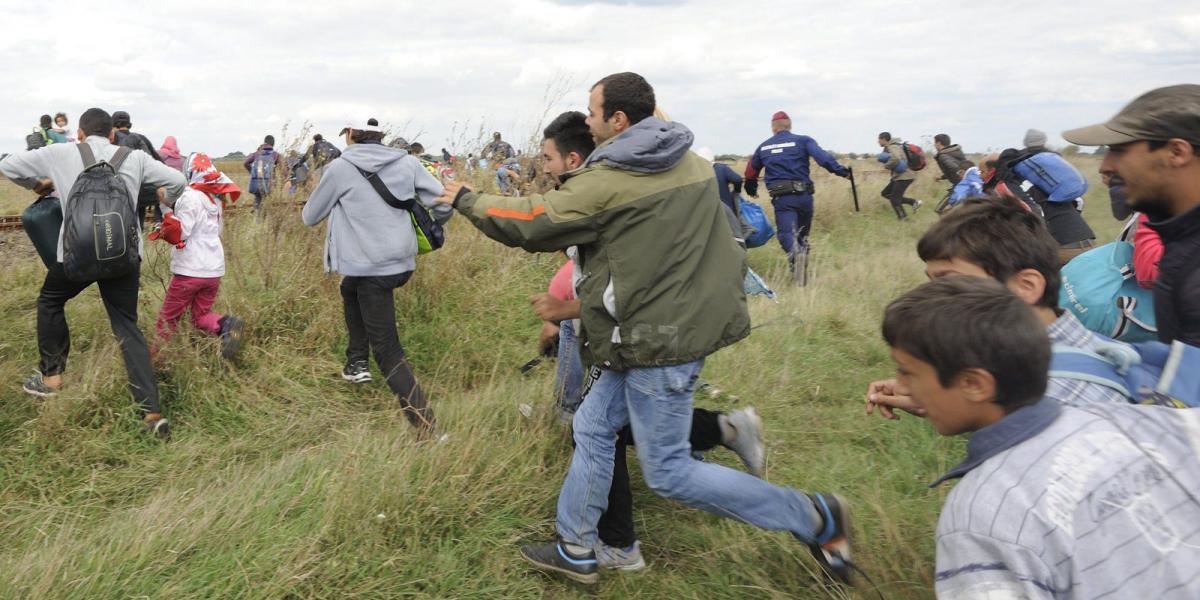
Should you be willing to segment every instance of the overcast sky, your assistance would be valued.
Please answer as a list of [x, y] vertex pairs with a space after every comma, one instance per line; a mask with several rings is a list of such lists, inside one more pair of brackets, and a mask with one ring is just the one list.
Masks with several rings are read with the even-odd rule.
[[[655, 85], [660, 106], [695, 132], [698, 144], [722, 153], [747, 153], [769, 135], [769, 116], [778, 109], [791, 113], [795, 132], [813, 135], [824, 147], [842, 152], [875, 150], [874, 139], [880, 130], [918, 141], [944, 131], [970, 151], [1019, 145], [1026, 127], [1045, 129], [1057, 144], [1059, 131], [1105, 119], [1141, 92], [1161, 85], [1200, 81], [1200, 2], [1193, 0], [1119, 0], [920, 3], [891, 0], [756, 1], [665, 0], [593, 2], [580, 0], [333, 1], [35, 2], [0, 0], [0, 95], [0, 153], [18, 150], [40, 114], [65, 111], [75, 126], [79, 113], [91, 106], [131, 112], [135, 128], [159, 144], [166, 135], [177, 135], [182, 151], [251, 152], [266, 133], [297, 132], [305, 122], [332, 139], [345, 122], [375, 116], [430, 148], [470, 152], [480, 129], [502, 131], [514, 144], [530, 138], [546, 112], [586, 108], [588, 86], [606, 74], [631, 69]], [[547, 107], [547, 90], [570, 83], [559, 101]]]

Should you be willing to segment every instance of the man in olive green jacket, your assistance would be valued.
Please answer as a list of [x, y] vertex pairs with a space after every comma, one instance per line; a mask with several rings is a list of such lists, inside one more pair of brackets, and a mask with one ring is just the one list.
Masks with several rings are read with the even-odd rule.
[[622, 73], [608, 76], [592, 87], [588, 123], [598, 146], [580, 170], [570, 173], [559, 189], [540, 196], [508, 197], [474, 193], [461, 184], [450, 184], [440, 201], [452, 204], [490, 238], [531, 251], [554, 251], [577, 245], [580, 278], [575, 287], [582, 304], [580, 335], [586, 359], [602, 369], [573, 420], [576, 449], [558, 501], [558, 542], [522, 547], [522, 555], [535, 565], [588, 584], [600, 579], [594, 549], [598, 544], [596, 525], [607, 504], [617, 431], [630, 424], [647, 484], [656, 493], [708, 511], [769, 529], [789, 531], [810, 546], [820, 563], [836, 576], [845, 580], [849, 550], [844, 526], [847, 516], [844, 503], [829, 493], [811, 496], [771, 484], [745, 473], [692, 458], [688, 441], [694, 386], [706, 356], [749, 335], [750, 325], [742, 283], [745, 267], [745, 253], [730, 235], [721, 207], [714, 172], [706, 161], [688, 150], [694, 137], [686, 127], [654, 118], [654, 89], [638, 74]]
[[891, 172], [891, 179], [888, 185], [881, 191], [881, 195], [888, 199], [896, 213], [899, 220], [905, 220], [908, 216], [903, 205], [912, 205], [914, 214], [919, 208], [921, 201], [904, 196], [907, 189], [916, 178], [915, 172], [908, 168], [902, 140], [894, 140], [889, 132], [881, 132], [878, 137], [878, 143], [884, 149], [878, 159], [884, 163], [884, 168]]

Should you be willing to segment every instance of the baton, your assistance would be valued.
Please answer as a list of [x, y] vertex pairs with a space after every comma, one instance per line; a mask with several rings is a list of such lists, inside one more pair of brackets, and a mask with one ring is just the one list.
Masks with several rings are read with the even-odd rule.
[[848, 167], [847, 170], [849, 174], [849, 180], [851, 184], [855, 210], [856, 212], [860, 212], [859, 201], [856, 184], [854, 177], [854, 172], [852, 167]]

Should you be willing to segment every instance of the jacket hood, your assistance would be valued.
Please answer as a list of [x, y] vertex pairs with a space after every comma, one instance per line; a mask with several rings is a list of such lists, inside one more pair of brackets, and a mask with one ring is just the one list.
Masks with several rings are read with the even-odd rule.
[[585, 166], [603, 163], [618, 169], [646, 173], [657, 173], [671, 169], [686, 155], [694, 140], [694, 135], [687, 127], [679, 123], [663, 121], [652, 116], [641, 121], [619, 135], [600, 145], [588, 158]]
[[163, 144], [158, 151], [160, 156], [172, 158], [183, 158], [179, 150], [176, 138], [173, 136], [167, 136]]
[[381, 144], [365, 143], [355, 143], [347, 147], [342, 153], [341, 158], [346, 160], [358, 168], [371, 172], [378, 172], [387, 166], [400, 160], [409, 154], [406, 151]]
[[952, 144], [947, 146], [941, 150], [936, 154], [940, 155], [962, 155], [963, 153], [960, 146], [957, 144]]

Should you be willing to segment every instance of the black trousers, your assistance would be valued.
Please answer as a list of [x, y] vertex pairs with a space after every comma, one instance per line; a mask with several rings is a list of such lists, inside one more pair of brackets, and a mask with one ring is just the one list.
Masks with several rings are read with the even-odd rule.
[[[608, 507], [599, 520], [597, 528], [601, 541], [607, 545], [622, 548], [632, 545], [637, 539], [633, 518], [633, 502], [627, 460], [627, 447], [633, 444], [631, 429], [627, 426], [618, 433], [612, 481], [608, 498]], [[690, 436], [689, 440], [693, 451], [707, 451], [721, 444], [722, 437], [718, 417], [723, 413], [694, 408]]]
[[150, 360], [147, 343], [137, 324], [137, 310], [140, 269], [119, 278], [102, 280], [97, 282], [77, 282], [67, 278], [62, 263], [55, 263], [48, 270], [37, 301], [37, 334], [40, 357], [39, 369], [44, 376], [58, 375], [65, 371], [70, 348], [70, 334], [65, 315], [65, 304], [91, 285], [97, 283], [113, 331], [120, 345], [129, 381], [129, 390], [144, 413], [161, 413], [158, 390]]
[[398, 338], [396, 327], [393, 290], [403, 286], [413, 273], [407, 272], [396, 275], [365, 277], [344, 277], [340, 286], [349, 341], [346, 354], [347, 362], [367, 360], [372, 352], [392, 391], [396, 394], [408, 420], [418, 428], [430, 430], [434, 427], [434, 417], [423, 391], [417, 381]]
[[906, 204], [912, 206], [916, 206], [916, 200], [904, 196], [907, 189], [914, 180], [892, 180], [881, 192], [881, 196], [887, 198], [896, 213], [898, 218], [903, 219], [907, 217], [904, 207]]

